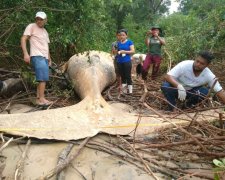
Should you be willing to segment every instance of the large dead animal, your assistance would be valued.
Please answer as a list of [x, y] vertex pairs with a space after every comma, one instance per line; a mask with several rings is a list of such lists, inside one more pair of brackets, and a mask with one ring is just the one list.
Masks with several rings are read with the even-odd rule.
[[[124, 135], [128, 134], [132, 135], [133, 131], [137, 134], [145, 134], [153, 132], [163, 127], [167, 127], [172, 124], [165, 122], [165, 119], [157, 115], [153, 115], [148, 117], [142, 117], [136, 132], [134, 131], [138, 118], [137, 114], [130, 113], [111, 106], [105, 101], [101, 95], [102, 90], [111, 84], [115, 81], [115, 76], [113, 62], [110, 54], [103, 52], [91, 51], [86, 53], [75, 55], [68, 60], [67, 71], [73, 85], [74, 89], [81, 98], [81, 102], [75, 105], [68, 107], [41, 111], [29, 113], [11, 114], [0, 116], [0, 131], [15, 135], [49, 139], [68, 140], [72, 140], [93, 136], [100, 132], [105, 132], [111, 134], [119, 134]], [[179, 124], [187, 121], [177, 118], [174, 123]], [[202, 116], [200, 112], [198, 115], [200, 120], [205, 119], [206, 115]]]

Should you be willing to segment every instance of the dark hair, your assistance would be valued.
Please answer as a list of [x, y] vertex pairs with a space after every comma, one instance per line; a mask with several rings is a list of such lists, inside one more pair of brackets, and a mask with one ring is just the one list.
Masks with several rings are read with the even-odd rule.
[[207, 51], [203, 50], [205, 51], [201, 51], [197, 54], [200, 56], [205, 59], [208, 63], [208, 64], [211, 63], [211, 62], [214, 58], [213, 54], [211, 52]]
[[125, 29], [120, 29], [119, 31], [120, 33], [123, 32], [127, 35], [128, 31]]
[[118, 30], [117, 29], [116, 34], [119, 34], [120, 32], [120, 30]]

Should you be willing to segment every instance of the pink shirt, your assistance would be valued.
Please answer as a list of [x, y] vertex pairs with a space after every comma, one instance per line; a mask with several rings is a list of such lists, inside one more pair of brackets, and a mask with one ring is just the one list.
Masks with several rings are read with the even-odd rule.
[[23, 35], [31, 36], [30, 37], [30, 56], [42, 56], [48, 59], [49, 53], [49, 46], [48, 44], [50, 43], [49, 36], [45, 28], [41, 28], [35, 23], [31, 23], [33, 24], [29, 24], [26, 28]]

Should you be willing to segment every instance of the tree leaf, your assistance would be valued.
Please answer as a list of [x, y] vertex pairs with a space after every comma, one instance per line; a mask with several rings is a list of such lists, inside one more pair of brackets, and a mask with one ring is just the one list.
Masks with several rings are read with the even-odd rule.
[[224, 165], [222, 162], [216, 159], [214, 159], [213, 162], [215, 165], [219, 167], [223, 167]]
[[221, 159], [221, 160], [225, 167], [225, 158]]

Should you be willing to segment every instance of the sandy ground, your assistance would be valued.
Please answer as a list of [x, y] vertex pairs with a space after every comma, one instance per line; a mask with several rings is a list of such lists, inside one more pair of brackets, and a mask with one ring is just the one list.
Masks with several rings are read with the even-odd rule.
[[[139, 169], [135, 166], [121, 160], [121, 159], [106, 153], [88, 148], [84, 148], [84, 149], [78, 157], [78, 158], [71, 163], [65, 171], [65, 180], [76, 180], [91, 179], [102, 180], [106, 179], [113, 180], [117, 180], [122, 179], [127, 180], [138, 179], [142, 180], [151, 179], [147, 174]], [[66, 147], [68, 143], [58, 143], [40, 144], [36, 144], [31, 142], [28, 152], [26, 156], [21, 180], [22, 179], [27, 180], [37, 179], [45, 175], [49, 172], [56, 167], [59, 155], [62, 150]], [[10, 143], [2, 152], [0, 158], [2, 178], [9, 180], [14, 179], [14, 175], [17, 168], [17, 164], [26, 146], [22, 144], [18, 144]], [[30, 111], [33, 107], [21, 104], [16, 104], [11, 106], [11, 113], [18, 113]], [[103, 142], [112, 138], [112, 137], [105, 134], [95, 136], [92, 140]], [[70, 155], [75, 153], [79, 145], [74, 145]], [[129, 108], [124, 105], [120, 108], [128, 110]], [[55, 179], [55, 176], [50, 179]]]
[[[104, 179], [113, 180], [150, 180], [154, 178], [133, 164], [127, 162], [120, 158], [98, 150], [85, 147], [74, 161], [68, 165], [64, 172], [65, 174], [65, 180], [106, 180]], [[37, 144], [37, 140], [34, 140], [29, 147], [28, 151], [25, 158], [24, 165], [21, 177], [22, 180], [32, 180], [39, 179], [47, 174], [56, 167], [60, 152], [69, 144], [67, 143], [59, 142], [55, 143], [48, 140], [43, 144], [43, 140]], [[0, 171], [1, 179], [12, 180], [16, 171], [18, 162], [25, 148], [25, 144], [10, 143], [1, 153], [0, 158]], [[213, 174], [211, 164], [199, 164], [191, 163], [187, 164], [182, 162], [171, 163], [169, 159], [167, 161], [163, 160], [161, 163], [165, 164], [170, 167], [187, 166], [193, 167], [195, 173], [198, 168], [197, 174], [201, 171], [201, 173], [206, 174], [213, 180]], [[105, 143], [116, 139], [116, 137], [105, 134], [98, 134], [90, 140], [93, 142]], [[26, 105], [17, 105], [19, 104], [11, 106], [11, 113], [27, 112], [34, 108]], [[126, 111], [130, 110], [130, 106], [115, 104], [113, 105]], [[76, 153], [79, 145], [75, 145], [69, 155], [70, 156]], [[166, 179], [164, 175], [158, 172], [154, 174], [161, 180]], [[171, 156], [171, 157], [180, 155], [173, 152], [163, 152], [162, 153]], [[187, 177], [183, 179], [201, 179], [199, 178]], [[116, 152], [125, 153], [117, 148]], [[187, 159], [196, 158], [192, 156], [187, 157]], [[205, 172], [199, 169], [207, 169]], [[55, 176], [50, 179], [56, 179], [56, 176]], [[149, 139], [150, 135], [145, 137]], [[144, 154], [141, 155], [148, 156], [150, 155]], [[150, 158], [154, 159], [154, 155]], [[75, 141], [77, 142], [83, 142], [82, 141]]]
[[[117, 180], [121, 179], [128, 180], [133, 180], [138, 179], [142, 180], [151, 179], [146, 173], [141, 171], [136, 167], [129, 164], [115, 157], [105, 153], [87, 148], [85, 148], [78, 157], [78, 158], [71, 163], [68, 167], [65, 172], [67, 180], [79, 180], [88, 179], [105, 180], [103, 179]], [[56, 166], [58, 156], [63, 149], [68, 145], [64, 143], [54, 143], [52, 144], [34, 144], [30, 146], [29, 151], [26, 157], [24, 168], [23, 177], [22, 179], [29, 180], [37, 179], [45, 175]], [[13, 179], [16, 168], [17, 163], [21, 155], [25, 145], [10, 145], [2, 152], [2, 156], [7, 157], [3, 160], [6, 166], [3, 171], [2, 176], [9, 180]], [[74, 154], [76, 151], [78, 146], [75, 146], [70, 154]], [[99, 136], [94, 139], [99, 140], [104, 137]], [[50, 179], [56, 179], [54, 177]]]
[[[148, 180], [155, 179], [150, 176], [145, 172], [137, 167], [115, 156], [93, 149], [88, 148], [84, 148], [77, 158], [68, 166], [64, 172], [65, 176], [65, 180], [106, 180], [104, 179], [113, 180]], [[50, 144], [31, 144], [31, 145], [26, 156], [23, 170], [21, 179], [26, 180], [32, 180], [39, 179], [47, 174], [56, 167], [58, 157], [60, 153], [67, 145], [66, 143], [52, 143]], [[12, 144], [2, 151], [0, 161], [1, 159], [1, 167], [4, 167], [2, 174], [2, 178], [9, 180], [13, 180], [16, 169], [17, 164], [24, 150], [25, 145], [20, 145]], [[195, 170], [199, 168], [204, 168], [211, 169], [210, 165], [190, 163], [188, 164], [181, 162], [176, 162], [181, 166], [189, 166], [195, 169], [194, 173], [205, 173], [209, 174], [209, 177], [213, 178], [212, 171]], [[114, 138], [107, 135], [102, 134], [95, 136], [92, 140], [104, 143], [106, 139], [107, 140]], [[75, 145], [69, 155], [72, 155], [76, 153], [79, 145]], [[175, 167], [177, 166], [169, 161], [160, 162], [167, 165], [171, 167]], [[160, 180], [167, 179], [164, 175], [159, 173], [155, 173]], [[183, 179], [192, 179], [196, 180], [201, 178], [187, 177]], [[49, 179], [56, 179], [56, 176], [55, 176]], [[194, 158], [193, 156], [187, 157], [185, 158]], [[171, 157], [176, 156], [174, 153]]]

